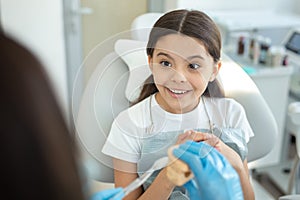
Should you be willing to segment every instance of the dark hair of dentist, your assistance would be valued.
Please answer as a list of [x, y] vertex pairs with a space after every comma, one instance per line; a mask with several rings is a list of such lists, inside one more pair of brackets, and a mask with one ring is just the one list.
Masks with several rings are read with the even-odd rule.
[[0, 119], [1, 123], [0, 132], [0, 156], [2, 161], [0, 166], [1, 178], [1, 196], [7, 199], [18, 199], [69, 200], [81, 200], [85, 198], [82, 190], [81, 179], [77, 168], [75, 156], [76, 154], [72, 138], [65, 123], [64, 119], [54, 96], [44, 71], [40, 63], [30, 52], [13, 40], [7, 37], [0, 31], [0, 60], [1, 64], [0, 71], [0, 89], [1, 93], [0, 104]]

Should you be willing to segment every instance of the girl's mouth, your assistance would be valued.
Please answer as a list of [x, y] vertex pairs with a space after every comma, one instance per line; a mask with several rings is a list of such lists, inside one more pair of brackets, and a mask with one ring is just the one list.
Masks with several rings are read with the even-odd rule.
[[170, 91], [175, 94], [183, 94], [189, 91], [185, 90], [179, 90], [171, 89], [169, 88]]
[[167, 88], [172, 97], [179, 98], [183, 96], [189, 92], [189, 90], [185, 90], [173, 89]]

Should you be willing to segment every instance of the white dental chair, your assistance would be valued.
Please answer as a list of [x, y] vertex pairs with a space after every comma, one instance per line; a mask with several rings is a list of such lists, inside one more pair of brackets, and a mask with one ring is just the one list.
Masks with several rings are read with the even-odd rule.
[[[113, 183], [114, 181], [111, 158], [100, 152], [108, 134], [112, 122], [118, 113], [129, 106], [129, 100], [139, 92], [139, 86], [147, 76], [142, 74], [149, 74], [145, 49], [146, 43], [141, 41], [127, 40], [118, 40], [115, 45], [114, 51], [104, 57], [98, 65], [88, 81], [82, 98], [76, 123], [77, 137], [81, 148], [82, 156], [82, 161], [87, 170], [89, 177], [100, 182]], [[224, 55], [222, 55], [223, 63], [218, 77], [223, 85], [226, 96], [233, 98], [239, 102], [244, 106], [248, 119], [256, 136], [250, 139], [248, 146], [249, 151], [248, 160], [250, 162], [260, 158], [270, 152], [276, 139], [278, 132], [276, 123], [271, 111], [254, 83], [248, 75], [239, 66]]]

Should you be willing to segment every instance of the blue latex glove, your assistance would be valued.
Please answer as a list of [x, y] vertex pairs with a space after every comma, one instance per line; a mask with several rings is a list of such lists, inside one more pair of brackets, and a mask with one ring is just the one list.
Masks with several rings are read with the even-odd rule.
[[110, 198], [114, 197], [114, 200], [120, 200], [124, 197], [124, 193], [122, 188], [116, 188], [114, 189], [104, 190], [96, 193], [92, 195], [93, 196], [89, 199], [92, 200], [109, 200]]
[[203, 142], [196, 142], [188, 141], [177, 148], [173, 150], [173, 154], [178, 158], [188, 164], [194, 175], [194, 178], [187, 182], [184, 186], [188, 191], [191, 200], [243, 200], [243, 194], [240, 183], [239, 177], [237, 173], [223, 155], [211, 146]]

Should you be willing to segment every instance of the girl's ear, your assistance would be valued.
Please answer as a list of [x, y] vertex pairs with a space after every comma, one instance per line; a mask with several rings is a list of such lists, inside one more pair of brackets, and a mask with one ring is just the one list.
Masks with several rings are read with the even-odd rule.
[[149, 54], [148, 57], [148, 62], [151, 72], [153, 71], [153, 60], [151, 56]]
[[222, 65], [221, 61], [219, 61], [214, 65], [212, 74], [209, 80], [210, 82], [214, 81], [219, 72], [220, 69]]

